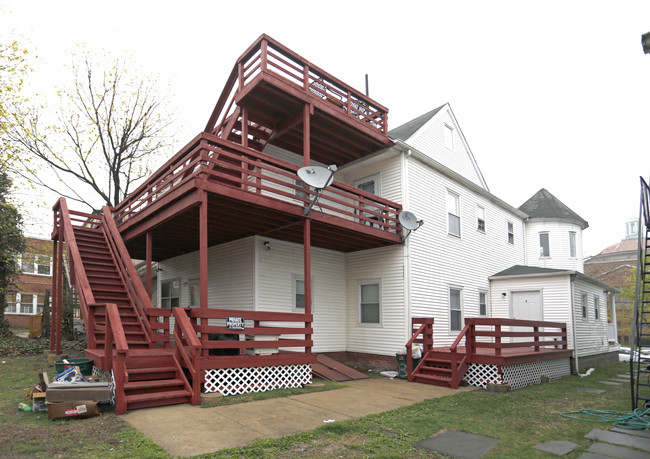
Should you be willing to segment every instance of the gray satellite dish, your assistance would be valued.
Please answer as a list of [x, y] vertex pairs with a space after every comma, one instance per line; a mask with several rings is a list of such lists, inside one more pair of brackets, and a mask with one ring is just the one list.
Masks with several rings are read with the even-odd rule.
[[337, 165], [330, 165], [329, 167], [313, 166], [308, 166], [298, 169], [297, 174], [302, 182], [312, 187], [316, 190], [316, 195], [314, 199], [305, 210], [304, 216], [308, 215], [311, 209], [318, 199], [321, 191], [331, 184], [333, 181], [333, 176], [337, 169]]
[[403, 228], [409, 231], [404, 238], [404, 241], [409, 236], [411, 232], [416, 230], [420, 228], [424, 224], [424, 220], [417, 220], [416, 216], [412, 212], [404, 211], [399, 214], [398, 219]]

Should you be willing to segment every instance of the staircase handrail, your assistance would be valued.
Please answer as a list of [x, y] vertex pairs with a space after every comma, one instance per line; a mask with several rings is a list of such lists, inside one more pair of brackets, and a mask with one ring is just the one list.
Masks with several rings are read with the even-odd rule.
[[81, 310], [87, 332], [89, 347], [94, 347], [94, 327], [90, 320], [90, 316], [89, 305], [96, 303], [87, 277], [83, 265], [73, 229], [70, 215], [65, 198], [60, 197], [53, 207], [53, 212], [60, 215], [60, 221], [58, 222], [63, 240], [59, 239], [59, 243], [67, 243], [69, 254], [72, 260], [72, 264]]
[[[450, 348], [451, 356], [451, 388], [457, 388], [467, 369], [469, 359], [472, 354], [473, 345], [472, 342], [472, 333], [473, 324], [467, 322], [457, 337]], [[466, 351], [459, 363], [457, 349], [460, 343], [463, 338], [465, 338]]]
[[412, 346], [415, 341], [419, 339], [418, 337], [421, 333], [423, 337], [422, 340], [424, 343], [423, 356], [432, 349], [432, 340], [427, 340], [425, 332], [428, 328], [432, 335], [432, 327], [434, 322], [434, 318], [412, 318], [412, 328], [416, 323], [420, 323], [420, 327], [414, 331], [412, 337], [406, 342], [407, 378], [410, 382], [413, 371]]
[[151, 343], [152, 331], [151, 326], [148, 319], [147, 308], [153, 308], [151, 301], [144, 288], [121, 237], [114, 220], [110, 209], [107, 205], [102, 208], [103, 215], [102, 218], [104, 232], [106, 236], [109, 247], [113, 253], [114, 257], [127, 288], [138, 313], [148, 339]]
[[[187, 367], [192, 378], [192, 404], [200, 404], [200, 394], [201, 382], [199, 365], [200, 361], [201, 343], [196, 333], [184, 308], [176, 307], [172, 309], [175, 321], [174, 330], [174, 338], [177, 357], [182, 366]], [[189, 353], [186, 348], [186, 344], [189, 348]]]
[[[110, 363], [110, 369], [112, 369], [115, 380], [115, 396], [116, 412], [122, 413], [126, 412], [126, 401], [124, 387], [126, 380], [126, 359], [129, 348], [117, 305], [113, 303], [109, 303], [105, 305], [106, 309], [106, 323], [105, 336], [104, 359], [105, 363]], [[113, 345], [115, 348], [115, 354], [113, 354]]]

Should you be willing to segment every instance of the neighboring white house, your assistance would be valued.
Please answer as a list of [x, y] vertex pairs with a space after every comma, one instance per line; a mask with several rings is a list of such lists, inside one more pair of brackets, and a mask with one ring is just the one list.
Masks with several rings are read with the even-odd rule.
[[[434, 345], [451, 345], [468, 317], [525, 318], [568, 323], [570, 349], [578, 348], [578, 359], [613, 357], [619, 345], [607, 341], [607, 294], [618, 290], [583, 274], [582, 232], [588, 224], [544, 189], [540, 191], [519, 209], [492, 195], [448, 103], [389, 132], [394, 145], [362, 160], [340, 167], [335, 179], [399, 203], [425, 223], [401, 245], [347, 253], [312, 248], [314, 353], [335, 353], [343, 358], [373, 362], [390, 362], [410, 337], [411, 317], [434, 317]], [[260, 235], [209, 248], [209, 307], [289, 312], [304, 310], [303, 246]], [[199, 251], [159, 262], [157, 306], [198, 306]], [[269, 145], [263, 152], [301, 166], [302, 157]]]

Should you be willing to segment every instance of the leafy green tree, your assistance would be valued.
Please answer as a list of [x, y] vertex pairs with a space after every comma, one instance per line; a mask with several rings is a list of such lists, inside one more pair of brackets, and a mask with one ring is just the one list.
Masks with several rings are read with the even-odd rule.
[[9, 195], [12, 183], [8, 175], [5, 171], [0, 170], [0, 337], [4, 334], [8, 333], [8, 324], [3, 316], [7, 305], [6, 298], [8, 294], [15, 293], [15, 281], [16, 277], [19, 273], [15, 260], [17, 254], [22, 252], [25, 247], [25, 243], [22, 232], [22, 219], [18, 210], [11, 201]]
[[7, 135], [7, 131], [10, 126], [23, 119], [23, 105], [25, 101], [22, 95], [23, 83], [28, 71], [26, 60], [27, 52], [16, 40], [8, 44], [0, 43], [0, 169], [7, 170], [13, 166], [17, 157], [17, 151]]
[[32, 109], [13, 118], [4, 130], [13, 148], [22, 152], [16, 157], [15, 172], [24, 179], [67, 198], [85, 204], [95, 210], [104, 205], [115, 206], [167, 156], [165, 151], [170, 144], [167, 132], [172, 120], [166, 112], [164, 101], [156, 83], [130, 74], [122, 60], [115, 60], [111, 69], [104, 70], [92, 60], [89, 53], [76, 58], [72, 65], [73, 81], [70, 88], [57, 91], [57, 116], [46, 108]]

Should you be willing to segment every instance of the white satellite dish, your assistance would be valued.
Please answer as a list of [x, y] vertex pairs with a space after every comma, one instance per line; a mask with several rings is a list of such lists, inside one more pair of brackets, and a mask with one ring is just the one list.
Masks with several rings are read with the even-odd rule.
[[308, 166], [298, 169], [297, 174], [302, 182], [312, 187], [317, 191], [313, 201], [310, 202], [309, 206], [305, 209], [304, 216], [308, 215], [311, 209], [318, 199], [320, 192], [333, 182], [333, 176], [337, 169], [337, 165], [331, 165], [327, 168], [320, 166]]
[[409, 231], [404, 238], [404, 241], [409, 236], [411, 232], [416, 230], [420, 228], [424, 224], [424, 220], [417, 220], [416, 216], [412, 212], [404, 211], [399, 214], [398, 219], [403, 228]]
[[306, 184], [316, 189], [324, 189], [332, 183], [333, 179], [333, 173], [337, 170], [336, 166], [331, 166], [327, 168], [319, 166], [309, 166], [300, 168], [297, 172], [300, 179]]

